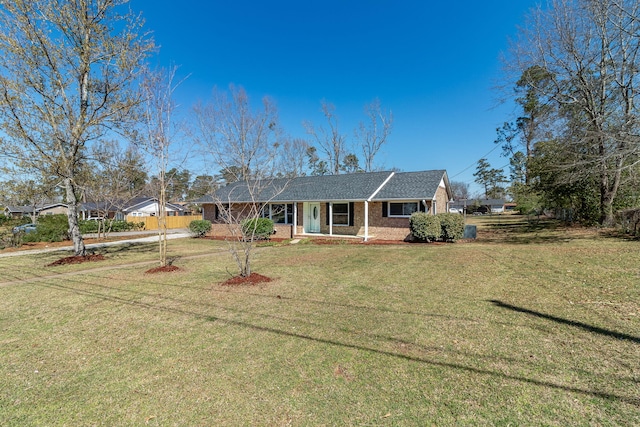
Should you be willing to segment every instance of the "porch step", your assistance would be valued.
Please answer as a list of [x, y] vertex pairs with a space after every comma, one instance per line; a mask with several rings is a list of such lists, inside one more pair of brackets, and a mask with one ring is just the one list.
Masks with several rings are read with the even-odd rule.
[[289, 242], [291, 244], [296, 244], [300, 242], [300, 239], [294, 239]]

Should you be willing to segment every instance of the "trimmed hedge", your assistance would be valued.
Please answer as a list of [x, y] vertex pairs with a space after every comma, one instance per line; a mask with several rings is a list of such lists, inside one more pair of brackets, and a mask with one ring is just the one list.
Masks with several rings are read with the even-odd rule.
[[271, 219], [265, 218], [251, 218], [251, 219], [242, 220], [241, 227], [244, 239], [249, 241], [269, 239], [274, 232], [274, 223]]
[[462, 215], [455, 213], [443, 213], [436, 215], [440, 218], [441, 230], [442, 232], [440, 237], [444, 241], [448, 241], [452, 242], [462, 238], [464, 234], [464, 227], [465, 229], [464, 219]]
[[69, 229], [67, 216], [63, 214], [57, 214], [55, 215], [44, 215], [39, 217], [38, 220], [35, 233], [27, 233], [22, 236], [22, 242], [58, 242], [68, 240], [69, 236]]
[[422, 212], [414, 212], [410, 218], [410, 231], [415, 238], [422, 241], [430, 242], [438, 240], [441, 235], [441, 227], [440, 220], [437, 215], [432, 215]]
[[464, 220], [462, 215], [453, 213], [444, 213], [433, 215], [421, 212], [416, 212], [410, 216], [410, 230], [413, 237], [418, 240], [428, 242], [432, 242], [440, 240], [452, 242], [463, 237], [464, 233]]
[[103, 224], [98, 221], [92, 220], [83, 220], [79, 221], [79, 226], [82, 233], [94, 233], [98, 232], [98, 226], [102, 231], [117, 232], [128, 231], [144, 229], [144, 222], [137, 223], [133, 222], [129, 222], [122, 220], [110, 220], [108, 219], [103, 221]]
[[189, 225], [189, 229], [194, 236], [195, 237], [202, 237], [206, 235], [210, 231], [212, 227], [211, 221], [207, 220], [192, 220]]

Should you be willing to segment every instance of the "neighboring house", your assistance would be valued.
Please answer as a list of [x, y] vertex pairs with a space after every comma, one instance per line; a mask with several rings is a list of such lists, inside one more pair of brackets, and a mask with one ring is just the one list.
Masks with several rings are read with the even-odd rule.
[[450, 207], [454, 209], [458, 209], [462, 212], [466, 211], [468, 213], [478, 212], [481, 213], [504, 213], [506, 204], [504, 199], [466, 199], [468, 200], [456, 201], [451, 202]]
[[[89, 202], [81, 203], [79, 207], [79, 217], [84, 220], [97, 217], [124, 220], [126, 215], [138, 217], [157, 216], [158, 210], [158, 204], [157, 199], [149, 197], [133, 198], [129, 203], [122, 203], [123, 208], [121, 210], [116, 205], [105, 202]], [[7, 206], [4, 210], [4, 215], [14, 218], [19, 218], [24, 216], [33, 217], [37, 217], [43, 215], [64, 214], [68, 214], [68, 205], [61, 203], [54, 203], [54, 204], [34, 206]], [[167, 203], [167, 216], [183, 216], [188, 210], [177, 204]]]
[[42, 215], [67, 214], [68, 208], [66, 204], [58, 203], [53, 203], [53, 204], [30, 206], [9, 206], [5, 207], [4, 212], [5, 216], [14, 218], [29, 217], [33, 218]]
[[85, 202], [80, 204], [80, 217], [84, 220], [92, 218], [106, 218], [110, 219], [123, 220], [124, 216], [120, 209], [114, 203], [104, 202]]
[[37, 216], [38, 206], [6, 206], [4, 210], [4, 215], [15, 219], [23, 217], [30, 217], [34, 215]]
[[56, 203], [54, 204], [46, 205], [41, 207], [38, 211], [38, 216], [45, 215], [50, 215], [59, 214], [68, 215], [68, 205], [61, 203]]
[[[135, 198], [128, 202], [122, 211], [125, 215], [135, 217], [140, 217], [157, 216], [159, 211], [159, 204], [157, 198], [149, 197], [142, 197], [138, 198]], [[166, 203], [166, 216], [183, 216], [187, 210], [182, 206], [171, 203]]]
[[218, 189], [214, 198], [205, 196], [196, 202], [203, 206], [203, 218], [213, 222], [213, 235], [225, 235], [227, 229], [220, 215], [220, 202], [231, 207], [232, 214], [242, 211], [247, 204], [256, 203], [261, 205], [263, 215], [274, 220], [278, 236], [288, 237], [309, 235], [356, 236], [367, 240], [371, 238], [395, 240], [402, 240], [409, 237], [409, 218], [413, 212], [420, 211], [433, 214], [447, 212], [452, 195], [447, 173], [443, 169], [418, 172], [377, 172], [275, 179], [264, 182], [259, 193], [252, 195], [246, 182], [237, 182]]

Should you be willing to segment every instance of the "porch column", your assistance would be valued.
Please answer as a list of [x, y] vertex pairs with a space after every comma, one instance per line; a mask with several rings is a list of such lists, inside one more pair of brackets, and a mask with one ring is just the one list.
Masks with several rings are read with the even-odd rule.
[[294, 202], [293, 205], [293, 226], [291, 238], [295, 238], [294, 237], [297, 233], [297, 213], [298, 215], [297, 206], [297, 202]]
[[368, 241], [368, 234], [369, 210], [369, 206], [368, 201], [365, 200], [364, 203], [364, 242]]
[[330, 202], [329, 205], [329, 214], [328, 212], [329, 218], [329, 235], [332, 236], [333, 234], [332, 230], [333, 226], [333, 214], [332, 216], [333, 210], [333, 202]]

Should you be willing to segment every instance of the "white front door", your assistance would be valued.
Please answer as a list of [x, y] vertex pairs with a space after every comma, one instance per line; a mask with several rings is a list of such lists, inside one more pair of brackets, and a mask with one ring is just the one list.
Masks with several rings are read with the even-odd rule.
[[306, 210], [305, 214], [306, 224], [305, 231], [309, 233], [320, 233], [320, 203], [309, 203], [305, 205]]

